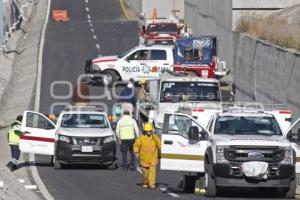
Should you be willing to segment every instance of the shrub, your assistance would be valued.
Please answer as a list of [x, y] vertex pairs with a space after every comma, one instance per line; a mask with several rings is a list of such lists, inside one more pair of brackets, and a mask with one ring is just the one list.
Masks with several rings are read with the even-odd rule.
[[249, 14], [250, 15], [245, 15], [241, 17], [238, 21], [236, 25], [236, 29], [235, 30], [241, 33], [247, 33], [255, 36], [262, 39], [270, 41], [272, 43], [285, 47], [300, 50], [300, 26], [297, 24], [290, 24], [284, 19], [278, 18], [273, 15], [267, 16], [263, 16], [259, 15]]

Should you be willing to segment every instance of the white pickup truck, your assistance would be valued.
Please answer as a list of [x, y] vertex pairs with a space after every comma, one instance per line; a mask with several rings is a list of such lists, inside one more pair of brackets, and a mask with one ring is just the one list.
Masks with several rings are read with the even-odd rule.
[[300, 122], [298, 119], [294, 125], [289, 128], [290, 112], [288, 116], [287, 110], [270, 113], [262, 108], [255, 108], [241, 105], [229, 107], [213, 114], [206, 128], [196, 119], [190, 115], [182, 113], [166, 113], [164, 119], [162, 139], [161, 160], [161, 169], [184, 172], [184, 179], [183, 183], [185, 190], [193, 190], [197, 179], [201, 180], [206, 191], [206, 195], [211, 197], [216, 195], [219, 187], [273, 187], [283, 189], [285, 197], [291, 198], [295, 196], [296, 182], [296, 173], [300, 173], [300, 164], [299, 160], [300, 154], [299, 146], [300, 140]]
[[127, 81], [132, 78], [137, 81], [144, 79], [158, 79], [162, 70], [173, 70], [174, 59], [173, 56], [173, 50], [172, 46], [166, 46], [158, 45], [150, 46], [140, 45], [129, 50], [122, 54], [123, 55], [105, 56], [99, 57], [92, 60], [88, 60], [86, 64], [85, 71], [90, 76], [94, 79], [102, 79], [103, 82], [108, 85], [111, 85], [118, 81]]
[[29, 153], [47, 155], [51, 156], [55, 169], [60, 169], [66, 164], [97, 164], [115, 168], [116, 166], [116, 137], [114, 132], [112, 129], [107, 116], [104, 112], [97, 110], [97, 108], [88, 106], [76, 107], [70, 107], [61, 112], [56, 124], [40, 113], [29, 111], [24, 112], [21, 129], [25, 134], [21, 136], [20, 143], [20, 150], [24, 153]]
[[202, 116], [199, 120], [204, 124], [207, 123], [211, 115], [219, 109], [219, 105], [222, 101], [219, 81], [214, 79], [202, 78], [193, 76], [181, 75], [170, 72], [165, 72], [160, 78], [160, 80], [155, 80], [149, 81], [148, 88], [149, 92], [143, 100], [139, 99], [137, 106], [136, 119], [140, 122], [150, 121], [154, 123], [156, 133], [160, 134], [162, 131], [162, 126], [165, 112], [174, 112], [179, 110], [179, 108], [192, 104], [201, 104], [202, 108], [195, 108], [195, 112], [201, 112]]

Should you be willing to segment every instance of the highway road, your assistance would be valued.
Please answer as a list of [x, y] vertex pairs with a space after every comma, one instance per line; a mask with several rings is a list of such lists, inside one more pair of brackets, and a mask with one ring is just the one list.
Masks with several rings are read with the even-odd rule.
[[[84, 67], [86, 59], [101, 55], [118, 54], [138, 44], [138, 25], [137, 21], [130, 21], [125, 18], [122, 11], [118, 0], [52, 0], [51, 9], [67, 9], [70, 19], [67, 23], [52, 21], [51, 15], [47, 26], [43, 54], [43, 65], [41, 86], [40, 107], [40, 112], [49, 113], [49, 109], [53, 104], [58, 102], [61, 104], [70, 102], [71, 96], [67, 94], [71, 92], [78, 76], [84, 72]], [[182, 176], [176, 172], [158, 171], [158, 188], [154, 190], [143, 189], [141, 186], [142, 181], [142, 177], [138, 171], [122, 171], [121, 169], [111, 170], [104, 169], [97, 166], [74, 166], [61, 170], [56, 170], [52, 167], [43, 163], [47, 163], [49, 158], [42, 156], [36, 156], [36, 162], [39, 163], [38, 170], [40, 176], [48, 190], [55, 199], [64, 200], [112, 199], [133, 200], [152, 200], [180, 198], [181, 199], [206, 199], [206, 197], [185, 193], [182, 189], [178, 187]], [[237, 199], [243, 199], [246, 197], [252, 197], [258, 199], [264, 199], [268, 197], [272, 199], [279, 194], [263, 191], [263, 192], [254, 189], [249, 191], [231, 190], [228, 192], [223, 192], [220, 199], [231, 199], [232, 194]], [[90, 85], [91, 94], [95, 95], [100, 94], [104, 91], [102, 87]], [[100, 101], [111, 105], [114, 101], [114, 99], [105, 98]], [[56, 106], [56, 114], [60, 111], [63, 106]], [[69, 82], [72, 86], [70, 89]]]

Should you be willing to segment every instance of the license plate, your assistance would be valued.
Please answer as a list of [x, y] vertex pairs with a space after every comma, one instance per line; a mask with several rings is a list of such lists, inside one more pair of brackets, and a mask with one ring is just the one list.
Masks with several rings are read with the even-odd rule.
[[208, 70], [202, 70], [202, 76], [208, 76]]
[[93, 152], [93, 147], [91, 146], [82, 146], [81, 149], [82, 152]]

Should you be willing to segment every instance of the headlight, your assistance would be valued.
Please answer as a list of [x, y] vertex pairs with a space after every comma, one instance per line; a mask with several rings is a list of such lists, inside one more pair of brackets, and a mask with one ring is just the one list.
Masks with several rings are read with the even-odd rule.
[[225, 148], [227, 148], [227, 146], [216, 146], [216, 162], [219, 163], [228, 163], [229, 161], [225, 158], [224, 153]]
[[114, 141], [114, 137], [112, 136], [107, 137], [105, 138], [103, 143], [106, 144], [104, 143], [108, 143]]
[[70, 143], [70, 137], [62, 135], [59, 135], [58, 140], [61, 141], [68, 143]]
[[293, 164], [293, 153], [291, 149], [292, 148], [287, 148], [284, 150], [285, 154], [284, 152], [284, 157], [282, 161], [279, 163], [284, 164]]

